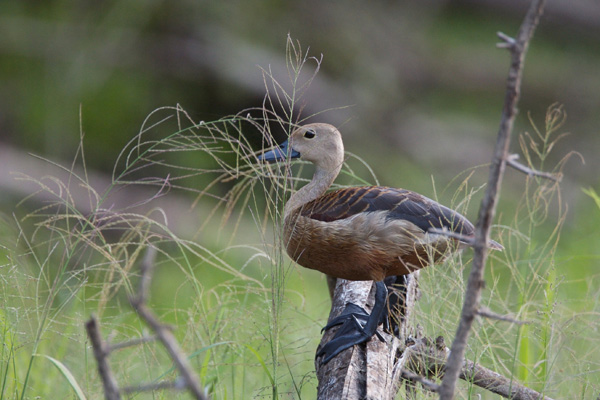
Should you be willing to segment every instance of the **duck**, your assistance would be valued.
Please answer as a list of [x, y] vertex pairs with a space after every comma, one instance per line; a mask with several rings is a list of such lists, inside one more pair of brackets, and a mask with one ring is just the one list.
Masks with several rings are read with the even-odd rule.
[[[331, 277], [355, 281], [375, 281], [375, 302], [370, 314], [356, 304], [349, 304], [341, 316], [331, 321], [324, 329], [341, 324], [333, 339], [322, 347], [317, 354], [322, 363], [327, 363], [345, 349], [367, 341], [377, 333], [377, 327], [385, 317], [388, 290], [383, 280], [389, 277], [401, 277], [425, 267], [439, 263], [452, 253], [471, 245], [475, 230], [473, 224], [461, 214], [411, 190], [381, 186], [357, 186], [328, 191], [341, 170], [345, 156], [342, 135], [335, 126], [325, 123], [311, 123], [296, 128], [285, 142], [257, 157], [261, 162], [279, 162], [299, 158], [310, 162], [315, 166], [311, 181], [292, 194], [284, 206], [283, 219], [283, 244], [290, 258], [303, 267], [320, 271]], [[499, 243], [490, 240], [488, 248], [503, 249]], [[455, 235], [447, 235], [439, 231], [447, 231]]]

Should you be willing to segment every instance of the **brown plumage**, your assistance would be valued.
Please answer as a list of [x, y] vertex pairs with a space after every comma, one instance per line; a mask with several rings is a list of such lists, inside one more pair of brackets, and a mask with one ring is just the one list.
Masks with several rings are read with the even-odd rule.
[[[264, 161], [277, 161], [300, 157], [313, 163], [316, 169], [311, 181], [291, 196], [284, 208], [284, 242], [288, 255], [300, 265], [323, 272], [330, 276], [351, 280], [377, 280], [376, 300], [371, 316], [353, 304], [350, 311], [330, 324], [327, 328], [343, 322], [344, 327], [339, 329], [334, 339], [325, 345], [318, 353], [327, 362], [344, 349], [366, 341], [376, 332], [377, 325], [385, 318], [386, 287], [381, 281], [388, 276], [405, 275], [441, 260], [450, 252], [456, 250], [465, 244], [453, 238], [429, 231], [432, 227], [457, 233], [466, 238], [473, 237], [474, 226], [462, 215], [426, 197], [411, 191], [378, 186], [345, 188], [325, 193], [340, 172], [344, 159], [344, 149], [341, 134], [334, 126], [319, 123], [306, 125], [295, 130], [281, 147], [263, 154], [260, 159]], [[501, 249], [500, 244], [490, 241], [489, 247]]]
[[442, 236], [427, 233], [428, 228], [444, 228], [469, 236], [473, 234], [473, 225], [462, 216], [425, 197], [410, 191], [383, 187], [355, 187], [330, 192], [290, 212], [285, 221], [284, 236], [287, 251], [291, 258], [303, 266], [321, 271], [331, 276], [352, 280], [382, 280], [388, 276], [405, 275], [442, 258], [450, 248], [456, 248], [454, 241]]
[[[462, 243], [444, 236], [427, 232], [431, 228], [445, 229], [472, 238], [475, 228], [465, 217], [424, 196], [408, 190], [377, 186], [347, 188], [325, 193], [340, 171], [344, 158], [344, 150], [341, 135], [337, 129], [331, 125], [318, 123], [304, 126], [294, 131], [282, 149], [263, 154], [263, 160], [278, 160], [299, 157], [313, 162], [316, 170], [312, 181], [294, 194], [287, 203], [284, 212], [284, 238], [287, 251], [291, 258], [302, 266], [320, 271], [334, 277], [352, 280], [383, 280], [386, 276], [404, 275], [440, 260], [450, 251], [462, 247]], [[498, 243], [492, 242], [490, 247], [499, 247]]]

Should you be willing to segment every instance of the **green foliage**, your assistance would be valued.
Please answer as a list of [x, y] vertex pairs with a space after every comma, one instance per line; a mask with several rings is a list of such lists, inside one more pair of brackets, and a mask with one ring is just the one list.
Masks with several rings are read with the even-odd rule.
[[56, 367], [67, 381], [75, 393], [79, 400], [85, 400], [86, 397], [76, 380], [71, 371], [62, 363], [58, 360], [46, 355], [41, 355], [39, 356], [45, 358], [48, 360]]
[[[299, 104], [321, 64], [288, 38], [286, 57], [290, 82], [280, 82], [268, 68], [263, 70], [266, 94], [263, 106], [213, 121], [196, 122], [181, 106], [159, 108], [150, 114], [135, 137], [128, 142], [116, 160], [110, 188], [100, 193], [94, 189], [87, 174], [66, 167], [71, 179], [65, 182], [50, 177], [34, 183], [51, 200], [20, 219], [5, 221], [0, 234], [14, 239], [1, 241], [0, 319], [3, 342], [0, 361], [0, 398], [59, 397], [99, 398], [102, 392], [91, 352], [83, 331], [83, 322], [93, 312], [99, 316], [103, 335], [115, 343], [149, 333], [128, 305], [127, 298], [135, 292], [139, 259], [148, 246], [160, 251], [150, 302], [163, 321], [176, 325], [175, 333], [212, 398], [313, 398], [316, 384], [312, 359], [329, 306], [325, 282], [317, 272], [297, 269], [285, 255], [280, 241], [283, 205], [289, 192], [306, 183], [305, 163], [269, 165], [257, 163], [257, 152], [276, 143], [275, 137], [309, 118], [301, 117]], [[576, 394], [588, 399], [598, 390], [597, 341], [598, 286], [590, 285], [579, 296], [597, 299], [577, 309], [560, 292], [570, 279], [560, 268], [559, 247], [566, 211], [558, 183], [527, 176], [522, 196], [514, 210], [505, 210], [493, 234], [507, 249], [491, 256], [484, 303], [494, 310], [532, 323], [522, 326], [482, 319], [471, 336], [469, 358], [557, 398]], [[422, 297], [415, 317], [427, 336], [444, 335], [449, 343], [462, 305], [468, 252], [438, 267], [421, 271]], [[159, 344], [150, 343], [113, 353], [109, 359], [122, 386], [177, 378], [171, 361]], [[193, 212], [204, 215], [195, 240], [177, 236], [158, 207], [141, 214], [140, 208], [169, 195], [169, 191], [181, 191], [195, 195]], [[520, 137], [522, 155], [531, 167], [548, 169], [546, 157], [561, 136], [558, 131], [565, 114], [559, 106], [550, 108], [544, 129]], [[338, 185], [378, 184], [373, 172], [360, 158], [349, 153]], [[454, 207], [465, 213], [482, 186], [472, 184], [473, 169], [448, 186]], [[127, 185], [155, 189], [153, 196], [118, 210], [111, 207], [110, 197]], [[487, 395], [469, 384], [462, 384], [462, 396]], [[82, 188], [89, 210], [83, 212], [74, 192]], [[76, 161], [85, 168], [83, 138]], [[185, 395], [156, 393], [156, 399]], [[309, 69], [308, 80], [300, 80], [301, 72]], [[49, 372], [44, 357], [57, 367]], [[562, 160], [553, 172], [560, 173], [564, 164]]]
[[600, 209], [600, 197], [593, 188], [586, 188], [588, 189], [583, 189], [583, 192], [593, 199], [597, 207]]

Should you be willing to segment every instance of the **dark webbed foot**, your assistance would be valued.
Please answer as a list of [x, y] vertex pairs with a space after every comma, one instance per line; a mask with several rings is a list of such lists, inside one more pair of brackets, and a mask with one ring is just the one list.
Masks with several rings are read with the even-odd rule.
[[317, 354], [317, 357], [323, 357], [321, 361], [324, 365], [342, 351], [357, 344], [368, 342], [373, 335], [377, 334], [378, 338], [383, 341], [383, 338], [377, 332], [377, 327], [385, 316], [386, 304], [387, 290], [383, 282], [376, 282], [375, 304], [370, 315], [361, 307], [357, 306], [356, 304], [348, 303], [342, 314], [331, 321], [324, 329], [329, 329], [334, 326], [338, 325], [342, 325], [335, 334], [333, 339], [323, 346]]

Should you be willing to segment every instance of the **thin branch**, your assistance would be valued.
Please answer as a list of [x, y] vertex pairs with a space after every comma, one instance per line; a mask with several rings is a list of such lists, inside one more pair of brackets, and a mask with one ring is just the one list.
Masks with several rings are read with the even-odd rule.
[[126, 394], [136, 393], [137, 392], [152, 391], [169, 389], [178, 390], [182, 390], [186, 389], [186, 385], [183, 379], [179, 379], [174, 381], [165, 381], [154, 383], [145, 384], [141, 384], [136, 386], [130, 386], [122, 388], [121, 391]]
[[[103, 341], [100, 334], [96, 318], [93, 315], [85, 325], [92, 344], [105, 394], [106, 400], [121, 400], [120, 392], [127, 394], [135, 392], [168, 389], [188, 389], [196, 400], [208, 400], [207, 396], [200, 387], [199, 381], [187, 359], [171, 331], [171, 327], [160, 322], [146, 305], [153, 273], [156, 250], [150, 246], [141, 264], [141, 275], [138, 293], [130, 301], [136, 312], [150, 327], [156, 334], [152, 336], [147, 336], [115, 344], [109, 344]], [[179, 371], [181, 377], [171, 383], [167, 381], [126, 387], [120, 391], [117, 383], [110, 369], [108, 362], [108, 355], [113, 351], [149, 342], [159, 340], [167, 350]]]
[[481, 204], [475, 236], [473, 263], [467, 285], [461, 317], [457, 331], [446, 366], [446, 372], [441, 385], [439, 393], [442, 400], [451, 400], [454, 396], [456, 382], [459, 377], [463, 362], [467, 342], [471, 327], [480, 303], [482, 289], [484, 285], [483, 276], [487, 253], [487, 246], [490, 228], [492, 223], [509, 149], [511, 133], [517, 112], [517, 105], [520, 94], [520, 88], [524, 61], [529, 42], [543, 12], [545, 0], [534, 0], [529, 9], [519, 30], [518, 36], [513, 44], [506, 35], [501, 36], [511, 53], [511, 65], [508, 75], [506, 93], [494, 156], [491, 165], [489, 178], [485, 195]]
[[141, 274], [137, 296], [135, 299], [132, 299], [132, 303], [141, 304], [145, 304], [148, 298], [149, 294], [150, 286], [153, 274], [154, 265], [154, 261], [156, 256], [156, 250], [150, 246], [147, 251], [144, 257], [140, 266], [140, 270]]
[[489, 309], [490, 308], [484, 307], [480, 307], [477, 311], [477, 315], [487, 318], [502, 321], [508, 322], [519, 325], [523, 325], [530, 324], [530, 321], [522, 321], [506, 315], [502, 315], [494, 312]]
[[497, 36], [503, 41], [501, 42], [496, 44], [496, 47], [501, 48], [513, 49], [516, 44], [516, 40], [502, 32], [498, 31], [500, 32], [497, 32]]
[[[421, 383], [428, 390], [441, 392], [441, 386], [432, 381], [431, 378], [443, 373], [447, 368], [446, 359], [450, 351], [445, 345], [442, 337], [437, 337], [435, 345], [426, 338], [417, 339], [414, 344], [407, 347], [405, 351], [407, 361], [402, 373], [403, 378]], [[459, 374], [460, 378], [477, 386], [509, 399], [516, 400], [552, 400], [552, 399], [509, 378], [503, 376], [469, 360], [462, 360]]]
[[149, 248], [145, 256], [141, 266], [141, 276], [139, 290], [137, 296], [131, 299], [130, 302], [140, 317], [150, 326], [173, 360], [185, 384], [195, 399], [204, 400], [208, 399], [201, 387], [198, 378], [194, 372], [187, 358], [181, 349], [173, 334], [167, 325], [161, 323], [145, 303], [147, 299], [154, 266], [155, 249]]
[[554, 181], [560, 182], [561, 176], [550, 173], [536, 170], [528, 167], [516, 161], [519, 157], [518, 154], [512, 154], [507, 158], [506, 163], [510, 166], [517, 170], [526, 174], [529, 176], [537, 176]]
[[106, 400], [119, 400], [121, 399], [117, 382], [113, 375], [107, 360], [109, 353], [108, 345], [102, 340], [99, 329], [98, 322], [95, 316], [93, 314], [90, 319], [85, 323], [85, 327], [93, 347], [93, 353], [97, 363], [99, 375], [102, 381]]
[[440, 385], [432, 381], [421, 375], [415, 373], [409, 370], [402, 369], [401, 375], [405, 379], [420, 383], [422, 385], [427, 389], [436, 393], [439, 389]]
[[493, 371], [466, 359], [460, 369], [460, 378], [477, 386], [509, 399], [516, 400], [554, 400], [546, 396], [515, 381], [511, 378], [505, 377]]
[[125, 342], [115, 343], [114, 344], [110, 343], [107, 344], [107, 353], [119, 350], [125, 348], [139, 345], [157, 340], [157, 338], [154, 334], [153, 336], [144, 336], [140, 338], [130, 340]]

